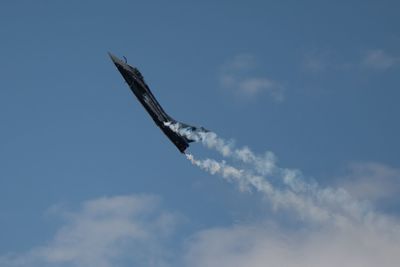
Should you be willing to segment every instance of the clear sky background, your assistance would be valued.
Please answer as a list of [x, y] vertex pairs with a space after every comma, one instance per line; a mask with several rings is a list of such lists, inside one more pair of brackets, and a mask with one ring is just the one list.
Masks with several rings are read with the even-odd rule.
[[[397, 266], [400, 253], [399, 210], [400, 200], [399, 122], [400, 106], [400, 5], [395, 1], [58, 1], [1, 1], [0, 13], [0, 266], [6, 266], [339, 266]], [[198, 169], [187, 161], [158, 129], [133, 95], [108, 57], [107, 51], [128, 59], [128, 63], [139, 68], [154, 94], [167, 112], [178, 120], [208, 128], [227, 140], [233, 139], [238, 147], [248, 146], [257, 156], [272, 150], [280, 167], [299, 170], [304, 181], [315, 181], [323, 188], [343, 188], [351, 198], [362, 202], [373, 215], [364, 217], [356, 224], [350, 223], [343, 228], [324, 222], [310, 222], [307, 214], [293, 208], [276, 208], [262, 192], [241, 192], [237, 185]], [[194, 143], [189, 150], [200, 158], [214, 158], [220, 161], [222, 156]], [[333, 212], [330, 204], [318, 204], [321, 209]], [[352, 206], [343, 199], [342, 206]]]

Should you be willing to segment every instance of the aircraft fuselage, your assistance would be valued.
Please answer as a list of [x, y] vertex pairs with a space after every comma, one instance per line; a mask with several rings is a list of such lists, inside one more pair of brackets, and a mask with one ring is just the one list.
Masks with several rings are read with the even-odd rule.
[[154, 96], [145, 82], [141, 74], [138, 69], [133, 67], [129, 65], [125, 62], [113, 55], [109, 53], [110, 57], [132, 91], [139, 101], [143, 106], [156, 124], [164, 133], [175, 145], [182, 154], [188, 146], [191, 141], [175, 132], [171, 130], [172, 129], [164, 124], [170, 122], [175, 122], [163, 109]]

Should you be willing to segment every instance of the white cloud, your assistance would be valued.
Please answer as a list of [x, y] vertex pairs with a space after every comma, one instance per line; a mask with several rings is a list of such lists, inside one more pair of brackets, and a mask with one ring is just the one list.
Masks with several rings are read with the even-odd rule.
[[80, 210], [76, 212], [62, 212], [66, 222], [57, 232], [52, 240], [46, 245], [34, 248], [22, 255], [8, 255], [0, 257], [0, 266], [4, 267], [59, 266], [81, 267], [85, 266], [108, 267], [118, 265], [122, 258], [128, 266], [137, 264], [143, 266], [165, 266], [167, 251], [162, 245], [164, 238], [168, 236], [173, 229], [177, 218], [173, 215], [159, 210], [158, 200], [155, 196], [127, 196], [105, 197], [85, 202]]
[[257, 76], [251, 73], [257, 66], [254, 56], [247, 54], [242, 54], [236, 56], [224, 64], [221, 69], [220, 80], [220, 85], [224, 88], [229, 89], [239, 94], [240, 97], [254, 97], [264, 92], [270, 95], [275, 101], [280, 102], [284, 100], [284, 86], [278, 82], [262, 76]]
[[247, 71], [256, 67], [256, 61], [254, 56], [250, 54], [239, 54], [234, 57], [228, 61], [222, 66], [222, 70], [225, 71], [238, 71], [240, 70]]
[[308, 58], [304, 61], [303, 65], [305, 69], [311, 72], [317, 73], [315, 72], [320, 72], [326, 69], [326, 64], [321, 59], [313, 58]]
[[400, 58], [390, 54], [382, 49], [373, 49], [362, 52], [361, 58], [348, 58], [345, 60], [340, 60], [342, 56], [330, 50], [316, 50], [314, 49], [304, 54], [301, 64], [301, 69], [306, 72], [316, 74], [320, 74], [324, 72], [345, 72], [358, 70], [361, 68], [372, 70], [379, 70], [383, 71], [394, 67], [400, 63]]
[[371, 50], [367, 51], [362, 59], [362, 63], [361, 61], [362, 66], [367, 67], [372, 69], [383, 70], [389, 69], [400, 62], [400, 58], [390, 55], [383, 50], [381, 49], [374, 49], [376, 50]]
[[332, 64], [331, 59], [329, 59], [329, 52], [327, 51], [321, 51], [313, 50], [306, 54], [303, 59], [302, 63], [302, 67], [305, 71], [313, 73], [319, 73], [324, 71], [328, 69], [328, 67], [332, 67], [329, 65]]
[[239, 89], [244, 93], [248, 95], [255, 95], [263, 91], [268, 92], [272, 98], [273, 97], [276, 101], [283, 101], [284, 97], [283, 91], [283, 86], [282, 86], [276, 82], [265, 78], [249, 78], [241, 81], [238, 85]]
[[[78, 211], [69, 212], [62, 208], [53, 209], [52, 213], [61, 214], [65, 221], [51, 240], [44, 245], [34, 248], [22, 254], [0, 256], [0, 267], [41, 267], [54, 266], [70, 267], [97, 266], [101, 267], [122, 266], [183, 266], [254, 267], [269, 266], [304, 267], [335, 266], [354, 267], [397, 266], [400, 261], [400, 224], [397, 218], [390, 217], [378, 212], [371, 212], [357, 220], [349, 220], [343, 224], [337, 224], [333, 217], [327, 220], [301, 220], [298, 213], [289, 211], [283, 220], [295, 221], [294, 225], [287, 227], [280, 224], [280, 218], [268, 213], [268, 222], [241, 224], [216, 228], [209, 228], [193, 233], [182, 243], [172, 235], [178, 220], [178, 216], [161, 210], [158, 197], [146, 195], [105, 197], [84, 202]], [[359, 163], [351, 165], [349, 174], [344, 176], [349, 182], [348, 188], [352, 198], [357, 197], [367, 198], [372, 201], [381, 199], [386, 194], [398, 198], [399, 189], [398, 184], [400, 170], [376, 163]], [[340, 208], [357, 213], [358, 208], [353, 207], [348, 195], [337, 189], [320, 189], [314, 192], [321, 201], [318, 205], [321, 211], [336, 213]], [[247, 148], [236, 150], [232, 146], [229, 151], [224, 152], [255, 166], [254, 173], [271, 173], [276, 161], [274, 154], [267, 154], [262, 158], [258, 158]], [[282, 196], [282, 200], [299, 201], [300, 207], [307, 209], [311, 207], [302, 194], [305, 185], [296, 180], [297, 176], [285, 168], [285, 182], [293, 189], [289, 195]], [[243, 171], [226, 166], [226, 178], [234, 179], [242, 175]], [[219, 172], [220, 167], [209, 161], [210, 167], [214, 172]], [[172, 239], [175, 243], [175, 252], [168, 245]], [[253, 179], [254, 184], [261, 187], [267, 185]], [[312, 213], [300, 211], [300, 213], [312, 217]], [[340, 213], [344, 216], [354, 216], [347, 213]]]
[[400, 261], [400, 235], [389, 235], [390, 231], [383, 231], [363, 225], [339, 229], [328, 227], [317, 229], [287, 230], [271, 225], [248, 225], [209, 229], [198, 233], [187, 243], [184, 261], [186, 266], [231, 267], [261, 267], [265, 266], [278, 267], [282, 266], [289, 267], [334, 267], [338, 266], [351, 267], [374, 267], [378, 266], [393, 267], [397, 266]]
[[375, 203], [380, 202], [391, 202], [395, 201], [399, 202], [400, 188], [400, 170], [380, 163], [372, 162], [360, 162], [358, 163], [353, 163], [349, 165], [349, 173], [341, 177], [337, 178], [337, 182], [342, 187], [346, 189], [350, 194], [359, 199], [367, 199]]

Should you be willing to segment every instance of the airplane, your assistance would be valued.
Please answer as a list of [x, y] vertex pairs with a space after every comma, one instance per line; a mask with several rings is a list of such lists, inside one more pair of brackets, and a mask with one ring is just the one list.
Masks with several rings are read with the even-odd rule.
[[181, 134], [178, 130], [173, 130], [172, 125], [178, 125], [179, 129], [184, 129], [193, 132], [209, 132], [205, 128], [192, 126], [177, 121], [168, 115], [163, 109], [150, 90], [142, 75], [138, 69], [129, 65], [125, 57], [124, 56], [124, 61], [110, 53], [108, 53], [111, 59], [119, 71], [134, 94], [154, 121], [155, 123], [163, 132], [178, 149], [181, 153], [185, 153], [185, 150], [189, 147], [189, 143], [196, 141], [198, 141], [186, 135]]

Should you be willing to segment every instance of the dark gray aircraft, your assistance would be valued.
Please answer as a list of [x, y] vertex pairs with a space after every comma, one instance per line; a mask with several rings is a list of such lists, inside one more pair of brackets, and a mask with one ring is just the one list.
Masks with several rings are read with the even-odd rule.
[[117, 68], [134, 94], [152, 118], [156, 124], [172, 142], [178, 149], [182, 153], [184, 153], [190, 142], [197, 141], [183, 135], [179, 134], [179, 131], [173, 131], [168, 125], [179, 125], [179, 129], [184, 129], [189, 132], [200, 131], [207, 132], [207, 130], [202, 127], [196, 127], [181, 123], [177, 124], [178, 122], [172, 118], [166, 113], [153, 95], [139, 70], [127, 64], [126, 59], [123, 61], [110, 53], [108, 53]]

